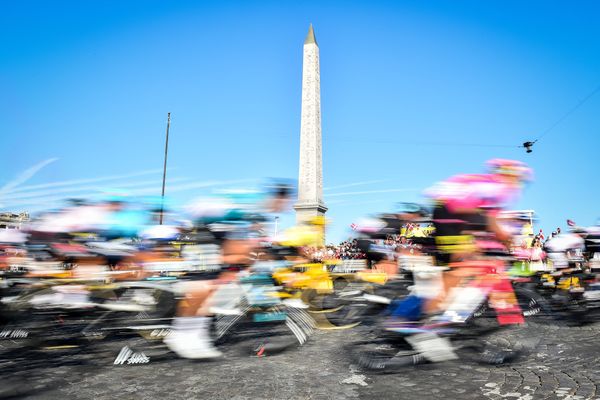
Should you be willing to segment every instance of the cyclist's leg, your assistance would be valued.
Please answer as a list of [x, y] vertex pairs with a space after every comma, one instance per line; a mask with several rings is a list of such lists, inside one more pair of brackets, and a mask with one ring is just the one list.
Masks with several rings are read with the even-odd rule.
[[187, 281], [178, 284], [178, 288], [183, 296], [178, 305], [177, 310], [177, 316], [173, 319], [172, 326], [173, 332], [165, 338], [165, 342], [170, 349], [182, 357], [196, 359], [215, 358], [222, 355], [213, 345], [209, 335], [211, 320], [206, 307], [202, 307], [216, 287], [211, 281]]

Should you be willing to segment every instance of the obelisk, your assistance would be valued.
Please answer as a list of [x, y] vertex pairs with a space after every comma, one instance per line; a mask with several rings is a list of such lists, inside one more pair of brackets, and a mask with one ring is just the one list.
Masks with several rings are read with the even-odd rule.
[[323, 183], [322, 174], [322, 151], [321, 128], [320, 85], [319, 48], [316, 41], [313, 28], [311, 24], [303, 46], [302, 98], [301, 109], [300, 149], [299, 168], [298, 201], [294, 206], [297, 221], [302, 222], [318, 216], [323, 216], [327, 210], [323, 202], [322, 187]]

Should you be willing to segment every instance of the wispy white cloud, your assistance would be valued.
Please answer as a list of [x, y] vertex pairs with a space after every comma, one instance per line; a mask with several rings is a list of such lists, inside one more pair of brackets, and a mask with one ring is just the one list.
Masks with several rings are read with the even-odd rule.
[[337, 207], [340, 206], [352, 206], [368, 204], [381, 203], [390, 203], [389, 199], [372, 199], [360, 201], [354, 201], [351, 199], [337, 199], [333, 200], [328, 200], [326, 203], [327, 206], [334, 205]]
[[[158, 174], [162, 172], [162, 169], [154, 169], [150, 170], [147, 170], [125, 174], [104, 176], [100, 177], [69, 180], [52, 182], [43, 184], [22, 186], [13, 190], [7, 191], [7, 193], [11, 193], [27, 191], [31, 190], [65, 186], [73, 185], [86, 184], [100, 182], [116, 181], [145, 175]], [[168, 171], [173, 170], [170, 167]]]
[[[106, 191], [83, 191], [71, 192], [68, 196], [64, 194], [57, 196], [39, 196], [34, 198], [24, 199], [17, 201], [13, 201], [0, 205], [0, 208], [6, 209], [11, 208], [18, 211], [41, 210], [57, 206], [63, 201], [68, 198], [80, 198], [90, 200], [100, 199], [106, 196]], [[185, 191], [248, 182], [253, 180], [243, 179], [245, 180], [237, 180], [215, 181], [217, 180], [187, 183], [182, 183], [175, 185], [171, 185], [167, 181], [166, 192], [167, 197], [172, 193]], [[138, 196], [157, 195], [160, 193], [158, 185], [139, 187], [134, 190], [127, 190], [127, 194], [134, 197]], [[180, 181], [189, 181], [190, 178], [174, 178]]]
[[[76, 197], [82, 194], [94, 192], [98, 192], [98, 185], [89, 185], [87, 186], [66, 187], [46, 190], [39, 190], [24, 192], [14, 192], [5, 196], [0, 197], [1, 201], [10, 201], [37, 198], [56, 195], [62, 193], [62, 196], [67, 197]], [[158, 179], [133, 182], [112, 183], [111, 188], [114, 189], [129, 189], [143, 187], [150, 187], [157, 191], [160, 189], [161, 179], [157, 177]], [[192, 180], [192, 178], [171, 178], [169, 182], [183, 182]]]
[[[167, 182], [166, 191], [167, 197], [170, 193], [205, 188], [219, 186], [242, 183], [251, 182], [255, 180], [249, 179], [242, 179], [238, 180], [232, 180], [220, 181], [214, 180], [210, 181], [196, 182], [177, 185], [169, 185]], [[135, 195], [142, 195], [149, 194], [144, 189], [135, 191]]]
[[414, 188], [401, 188], [397, 189], [392, 189], [374, 190], [362, 191], [346, 192], [330, 194], [325, 195], [325, 198], [339, 197], [353, 195], [360, 195], [380, 193], [404, 192], [409, 192], [419, 190]]
[[[10, 194], [4, 196], [0, 195], [0, 201], [13, 202], [15, 200], [20, 200], [42, 198], [54, 195], [61, 193], [63, 197], [76, 197], [74, 194], [94, 193], [102, 189], [97, 185], [86, 185], [82, 186], [75, 186], [23, 192], [13, 192]], [[155, 191], [159, 191], [161, 180], [158, 176], [155, 180], [149, 180], [133, 182], [113, 183], [111, 185], [113, 189], [149, 188], [154, 188]], [[169, 182], [180, 182], [189, 181], [193, 178], [171, 178]]]
[[327, 202], [327, 206], [335, 204], [342, 204], [347, 203], [350, 201], [348, 200], [338, 199], [336, 200], [328, 200]]
[[9, 192], [18, 186], [32, 178], [34, 175], [46, 166], [58, 160], [58, 158], [50, 158], [38, 163], [22, 172], [17, 177], [0, 188], [0, 195]]
[[357, 182], [339, 185], [334, 186], [326, 187], [322, 190], [327, 191], [337, 189], [345, 188], [349, 187], [360, 186], [371, 184], [385, 182], [390, 180], [388, 179], [381, 179], [377, 180], [373, 180]]

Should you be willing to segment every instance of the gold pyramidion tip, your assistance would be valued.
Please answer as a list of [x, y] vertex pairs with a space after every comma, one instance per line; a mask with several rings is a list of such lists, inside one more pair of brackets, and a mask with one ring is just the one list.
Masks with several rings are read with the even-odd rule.
[[313, 30], [312, 22], [309, 27], [309, 30], [305, 40], [304, 44], [314, 44], [318, 46], [314, 33], [314, 28]]

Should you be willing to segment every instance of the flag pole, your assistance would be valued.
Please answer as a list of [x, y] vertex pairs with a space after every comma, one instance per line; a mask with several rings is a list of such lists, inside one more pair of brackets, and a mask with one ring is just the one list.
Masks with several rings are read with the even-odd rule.
[[166, 137], [164, 157], [163, 175], [162, 184], [161, 199], [160, 220], [159, 224], [162, 225], [163, 223], [164, 201], [165, 188], [166, 176], [167, 158], [168, 152], [169, 132], [170, 126], [170, 112], [168, 112], [168, 115], [166, 131]]

